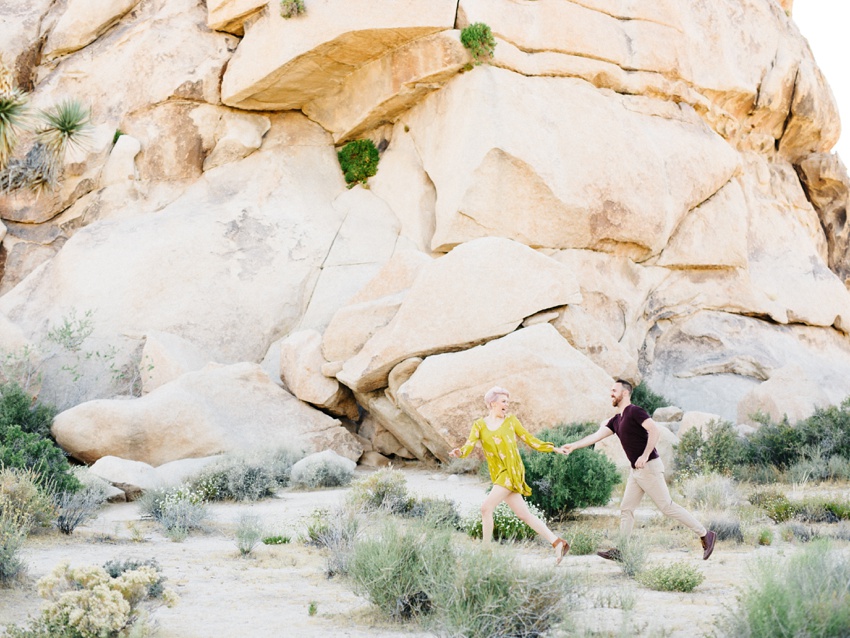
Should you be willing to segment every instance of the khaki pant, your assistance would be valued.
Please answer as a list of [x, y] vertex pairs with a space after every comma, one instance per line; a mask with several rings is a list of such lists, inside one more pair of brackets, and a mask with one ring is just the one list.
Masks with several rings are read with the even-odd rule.
[[706, 535], [706, 528], [701, 524], [685, 509], [672, 501], [664, 476], [664, 466], [660, 458], [650, 460], [642, 469], [631, 469], [621, 504], [621, 534], [627, 536], [631, 534], [634, 524], [634, 511], [640, 503], [645, 492], [649, 496], [664, 515], [678, 521], [700, 536]]

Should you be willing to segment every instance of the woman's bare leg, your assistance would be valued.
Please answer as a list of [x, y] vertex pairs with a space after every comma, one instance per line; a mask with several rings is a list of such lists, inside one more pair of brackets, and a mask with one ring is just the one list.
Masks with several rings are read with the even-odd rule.
[[481, 506], [482, 520], [482, 539], [484, 543], [490, 543], [492, 540], [494, 524], [493, 516], [495, 508], [513, 492], [499, 485], [494, 485], [491, 491]]
[[515, 492], [511, 492], [503, 498], [518, 518], [527, 524], [535, 531], [546, 539], [550, 544], [555, 542], [558, 538], [546, 525], [541, 519], [532, 514], [523, 498], [521, 494]]

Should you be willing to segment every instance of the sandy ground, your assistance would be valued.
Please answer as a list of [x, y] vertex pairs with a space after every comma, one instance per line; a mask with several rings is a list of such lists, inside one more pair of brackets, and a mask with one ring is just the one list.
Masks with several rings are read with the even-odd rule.
[[[164, 537], [153, 523], [141, 520], [135, 503], [108, 505], [95, 520], [66, 537], [53, 532], [30, 537], [23, 553], [28, 569], [27, 583], [10, 589], [0, 589], [0, 625], [23, 622], [37, 614], [43, 601], [35, 594], [34, 583], [63, 560], [76, 564], [101, 564], [114, 558], [156, 559], [181, 601], [172, 608], [159, 608], [154, 615], [158, 638], [262, 637], [404, 637], [429, 635], [383, 621], [366, 601], [354, 595], [341, 578], [326, 579], [322, 551], [297, 542], [275, 546], [259, 545], [248, 559], [240, 557], [232, 536], [236, 519], [245, 511], [260, 515], [270, 533], [299, 534], [305, 517], [318, 507], [332, 507], [343, 501], [347, 489], [281, 492], [277, 498], [253, 504], [213, 504], [210, 529], [176, 544]], [[571, 624], [615, 635], [690, 637], [711, 634], [718, 616], [734, 602], [736, 587], [746, 581], [748, 563], [755, 557], [794, 551], [796, 546], [779, 541], [769, 548], [720, 543], [710, 561], [702, 561], [698, 540], [690, 533], [659, 517], [647, 500], [637, 516], [644, 527], [652, 530], [653, 544], [649, 564], [686, 560], [702, 569], [706, 581], [690, 594], [655, 592], [642, 587], [622, 575], [617, 565], [593, 556], [568, 556], [559, 568], [572, 571], [587, 587]], [[476, 511], [488, 486], [475, 476], [451, 476], [429, 469], [405, 469], [410, 491], [416, 495], [452, 498], [464, 513]], [[528, 543], [511, 547], [525, 564], [551, 564], [551, 548], [541, 543]], [[616, 499], [609, 507], [588, 509], [585, 517], [612, 534], [617, 528]], [[316, 602], [317, 614], [308, 615], [309, 603]]]

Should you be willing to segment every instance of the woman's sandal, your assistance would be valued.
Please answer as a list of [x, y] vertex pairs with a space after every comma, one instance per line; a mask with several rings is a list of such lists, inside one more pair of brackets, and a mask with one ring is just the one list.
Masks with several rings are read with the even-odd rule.
[[556, 551], [556, 565], [560, 564], [563, 558], [569, 551], [570, 547], [569, 543], [565, 540], [561, 538], [557, 538], [552, 544]]

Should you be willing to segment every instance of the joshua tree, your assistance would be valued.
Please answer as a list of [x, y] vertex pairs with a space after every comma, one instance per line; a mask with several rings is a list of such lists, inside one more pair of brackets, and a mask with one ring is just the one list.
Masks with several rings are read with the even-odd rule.
[[[15, 86], [11, 71], [0, 58], [0, 193], [26, 188], [38, 192], [56, 187], [60, 176], [62, 161], [68, 148], [81, 146], [87, 138], [90, 113], [78, 100], [66, 100], [44, 111], [32, 114], [27, 94]], [[24, 158], [12, 157], [23, 134], [31, 134], [32, 143]]]

